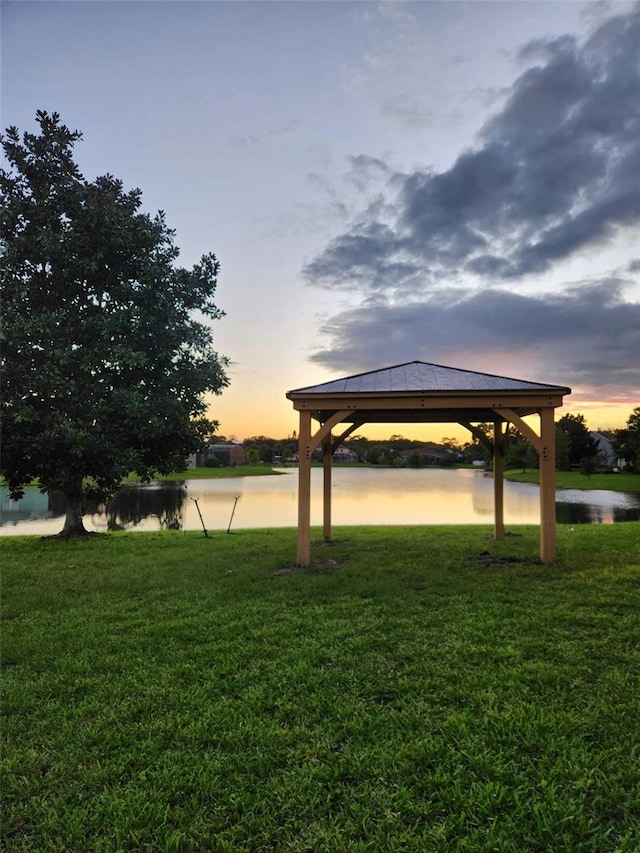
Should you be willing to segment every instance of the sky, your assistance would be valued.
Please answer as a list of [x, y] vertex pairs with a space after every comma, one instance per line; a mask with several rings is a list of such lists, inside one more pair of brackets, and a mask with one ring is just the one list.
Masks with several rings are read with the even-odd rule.
[[[281, 0], [4, 0], [1, 6], [1, 126], [34, 131], [36, 110], [58, 111], [65, 125], [83, 132], [75, 157], [87, 180], [109, 172], [142, 192], [143, 206], [150, 214], [162, 208], [181, 248], [179, 264], [190, 267], [209, 251], [221, 262], [216, 302], [227, 314], [213, 325], [216, 349], [231, 359], [229, 388], [212, 400], [211, 413], [226, 436], [289, 436], [299, 425], [285, 391], [413, 360], [569, 386], [564, 412], [584, 414], [592, 428], [621, 427], [640, 398], [640, 4], [627, 2], [512, 2]], [[452, 426], [363, 426], [361, 433], [382, 438], [394, 432], [431, 440], [456, 433]]]

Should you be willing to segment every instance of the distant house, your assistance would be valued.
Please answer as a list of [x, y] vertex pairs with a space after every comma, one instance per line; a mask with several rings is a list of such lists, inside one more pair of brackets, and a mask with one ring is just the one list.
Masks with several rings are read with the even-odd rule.
[[214, 458], [219, 466], [229, 466], [244, 465], [246, 461], [246, 455], [245, 450], [242, 444], [234, 443], [209, 445], [205, 451], [197, 454], [192, 454], [188, 459], [188, 468], [197, 467], [204, 467]]
[[597, 461], [603, 467], [607, 467], [624, 468], [626, 464], [625, 460], [617, 455], [613, 447], [612, 439], [612, 435], [602, 432], [596, 431], [592, 431], [588, 434], [597, 442]]
[[[332, 461], [336, 463], [354, 462], [358, 462], [359, 460], [358, 454], [344, 446], [339, 446], [332, 456]], [[317, 462], [322, 461], [322, 453], [321, 449], [316, 449], [313, 454], [313, 460]], [[298, 463], [299, 459], [299, 454], [296, 452], [287, 457], [287, 461]]]
[[333, 461], [337, 463], [351, 463], [358, 462], [358, 457], [357, 453], [343, 445], [338, 446], [333, 454]]
[[423, 464], [434, 465], [441, 464], [444, 459], [448, 460], [450, 455], [446, 449], [432, 443], [424, 443], [426, 444], [417, 445], [406, 450], [400, 451], [400, 455], [406, 463], [413, 457], [418, 456], [422, 458]]
[[220, 465], [229, 466], [241, 465], [245, 464], [246, 458], [246, 453], [242, 444], [234, 443], [227, 443], [229, 444], [209, 445], [206, 452], [205, 456], [213, 457], [218, 461]]

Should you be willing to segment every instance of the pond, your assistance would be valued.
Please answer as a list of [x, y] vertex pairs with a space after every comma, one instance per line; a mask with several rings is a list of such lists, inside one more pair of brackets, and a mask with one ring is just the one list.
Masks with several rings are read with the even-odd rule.
[[[94, 507], [85, 517], [85, 527], [95, 531], [116, 530], [201, 529], [200, 512], [208, 531], [242, 528], [295, 527], [297, 523], [297, 469], [287, 468], [280, 475], [272, 476], [169, 482], [158, 484], [128, 486], [109, 504]], [[332, 519], [334, 525], [400, 525], [493, 523], [493, 480], [482, 471], [466, 469], [406, 469], [342, 468], [336, 466], [333, 472]], [[606, 523], [640, 520], [640, 494], [599, 490], [556, 490], [556, 516], [559, 523]], [[60, 497], [43, 495], [36, 488], [29, 488], [21, 502], [10, 501], [5, 490], [2, 494], [0, 525], [2, 535], [32, 534], [49, 535], [61, 530], [65, 504]], [[539, 491], [536, 485], [505, 481], [505, 524], [539, 524]], [[313, 525], [322, 525], [322, 469], [313, 468], [311, 518]]]

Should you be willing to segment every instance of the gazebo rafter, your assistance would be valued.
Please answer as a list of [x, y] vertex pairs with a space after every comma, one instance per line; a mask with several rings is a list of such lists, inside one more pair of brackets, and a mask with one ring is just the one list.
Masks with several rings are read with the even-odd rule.
[[[554, 411], [563, 404], [563, 397], [571, 392], [570, 388], [415, 361], [291, 391], [286, 395], [300, 415], [297, 565], [309, 566], [311, 557], [310, 534], [310, 478], [312, 453], [321, 446], [323, 454], [323, 533], [325, 540], [331, 539], [331, 487], [332, 455], [339, 443], [365, 423], [459, 423], [490, 448], [493, 457], [494, 483], [494, 536], [499, 539], [504, 537], [503, 503], [504, 439], [503, 424], [512, 424], [531, 441], [538, 453], [540, 462], [540, 555], [543, 562], [550, 563], [556, 560], [555, 502], [555, 434]], [[533, 414], [539, 415], [540, 433], [522, 419]], [[477, 423], [493, 423], [493, 441], [478, 428]], [[335, 438], [332, 431], [340, 424], [349, 424]], [[319, 423], [319, 428], [312, 432], [312, 419]]]

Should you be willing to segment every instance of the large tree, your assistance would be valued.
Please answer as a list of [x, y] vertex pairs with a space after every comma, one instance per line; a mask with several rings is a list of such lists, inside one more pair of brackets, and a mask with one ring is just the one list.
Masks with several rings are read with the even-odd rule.
[[109, 174], [87, 182], [74, 161], [73, 148], [82, 135], [63, 126], [57, 113], [37, 112], [38, 133], [21, 133], [13, 126], [0, 138], [7, 168], [0, 169], [0, 248], [2, 256], [1, 296], [2, 444], [0, 468], [13, 497], [19, 497], [25, 484], [37, 477], [42, 491], [62, 491], [68, 500], [63, 536], [83, 533], [82, 510], [87, 496], [106, 498], [119, 489], [123, 475], [134, 472], [144, 478], [182, 468], [187, 455], [199, 448], [217, 424], [206, 419], [206, 392], [220, 393], [227, 384], [227, 360], [214, 350], [210, 322], [224, 315], [214, 302], [219, 265], [214, 255], [205, 255], [190, 271], [175, 265], [179, 253], [162, 211], [153, 217], [141, 211], [141, 191], [125, 191], [121, 182]]
[[557, 428], [566, 435], [568, 442], [568, 467], [576, 467], [582, 465], [585, 460], [589, 460], [596, 456], [598, 451], [598, 442], [590, 434], [584, 417], [581, 413], [576, 415], [566, 414], [557, 421]]
[[640, 472], [640, 406], [634, 409], [628, 418], [626, 428], [615, 431], [613, 443], [614, 449], [619, 456], [624, 459], [627, 467], [629, 471], [636, 471]]

